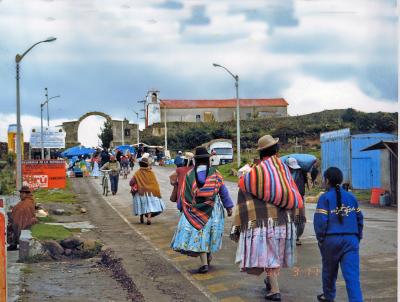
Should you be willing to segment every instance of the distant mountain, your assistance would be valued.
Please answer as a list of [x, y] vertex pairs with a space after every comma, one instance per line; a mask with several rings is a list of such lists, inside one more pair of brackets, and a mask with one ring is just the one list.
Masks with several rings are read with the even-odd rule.
[[[241, 144], [242, 148], [254, 148], [260, 136], [268, 134], [278, 137], [283, 144], [292, 143], [297, 139], [300, 144], [311, 141], [318, 143], [319, 139], [320, 133], [345, 128], [350, 128], [353, 133], [371, 133], [378, 132], [397, 133], [398, 126], [398, 114], [385, 112], [367, 113], [348, 108], [348, 109], [327, 110], [320, 112], [296, 116], [280, 117], [276, 117], [265, 119], [257, 119], [241, 121]], [[236, 140], [236, 121], [229, 122], [196, 123], [178, 122], [174, 122], [168, 123], [168, 149], [173, 150], [188, 150], [212, 139], [219, 138], [227, 138]], [[164, 145], [164, 135], [158, 136], [152, 134], [162, 134], [163, 124], [157, 124], [144, 130], [141, 134], [141, 141], [149, 144]]]

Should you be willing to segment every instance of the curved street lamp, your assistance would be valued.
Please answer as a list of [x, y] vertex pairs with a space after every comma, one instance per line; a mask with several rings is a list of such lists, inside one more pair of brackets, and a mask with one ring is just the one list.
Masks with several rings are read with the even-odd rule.
[[42, 43], [55, 41], [57, 39], [54, 37], [50, 37], [42, 41], [37, 42], [30, 47], [21, 55], [17, 54], [15, 58], [16, 66], [16, 107], [17, 123], [16, 146], [16, 173], [17, 171], [16, 180], [16, 186], [17, 190], [20, 190], [22, 185], [22, 157], [21, 138], [21, 134], [20, 111], [20, 98], [19, 77], [20, 79], [19, 72], [19, 65], [25, 55], [37, 45]]
[[224, 69], [226, 71], [233, 77], [235, 81], [236, 93], [236, 116], [237, 126], [236, 124], [237, 132], [237, 167], [240, 168], [241, 162], [241, 157], [240, 136], [240, 104], [238, 88], [239, 88], [239, 76], [234, 74], [229, 70], [225, 67], [219, 64], [213, 63], [212, 65], [215, 67], [219, 67]]

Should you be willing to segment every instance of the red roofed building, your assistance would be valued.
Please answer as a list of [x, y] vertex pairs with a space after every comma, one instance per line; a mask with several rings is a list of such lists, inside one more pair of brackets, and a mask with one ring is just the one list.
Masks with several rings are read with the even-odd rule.
[[[161, 121], [164, 122], [165, 110], [167, 122], [179, 121], [186, 122], [207, 122], [216, 121], [221, 122], [234, 120], [236, 113], [236, 99], [193, 100], [184, 100], [162, 99], [159, 101], [161, 112]], [[287, 116], [287, 108], [288, 104], [286, 100], [282, 98], [278, 98], [274, 99], [240, 99], [240, 120], [248, 120], [258, 118], [262, 118], [282, 116]]]

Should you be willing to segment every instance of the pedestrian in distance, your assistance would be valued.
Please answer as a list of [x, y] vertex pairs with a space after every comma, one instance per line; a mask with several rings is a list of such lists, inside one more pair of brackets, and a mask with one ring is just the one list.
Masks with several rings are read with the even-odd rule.
[[324, 173], [324, 183], [327, 188], [327, 192], [320, 196], [314, 216], [314, 227], [322, 259], [322, 276], [323, 294], [317, 295], [318, 301], [334, 301], [336, 294], [336, 282], [339, 264], [346, 284], [348, 301], [353, 302], [361, 302], [363, 300], [360, 282], [360, 272], [359, 265], [360, 261], [359, 252], [359, 243], [363, 235], [363, 215], [359, 207], [358, 201], [352, 193], [346, 191], [340, 186], [343, 180], [343, 175], [340, 169], [333, 167], [329, 167]]
[[311, 178], [312, 187], [314, 188], [317, 184], [317, 177], [319, 173], [318, 166], [317, 168], [317, 163], [315, 163], [312, 167], [310, 172]]
[[135, 216], [140, 215], [140, 223], [144, 223], [144, 215], [147, 219], [147, 225], [151, 225], [151, 218], [161, 214], [166, 208], [161, 196], [160, 187], [156, 177], [149, 162], [149, 153], [144, 153], [139, 163], [139, 168], [132, 177], [129, 184], [131, 187], [131, 192], [133, 196], [133, 212]]
[[224, 208], [226, 209], [228, 216], [232, 216], [232, 210], [233, 204], [223, 180], [222, 176], [216, 168], [210, 166], [210, 155], [205, 147], [197, 147], [195, 150], [195, 166], [186, 175], [185, 180], [180, 191], [177, 206], [182, 213], [171, 243], [171, 248], [175, 251], [193, 257], [200, 257], [201, 263], [198, 273], [207, 273], [212, 259], [211, 254], [216, 252], [221, 248], [224, 229]]
[[173, 187], [173, 190], [170, 197], [170, 201], [174, 202], [178, 202], [177, 201], [179, 197], [179, 193], [185, 180], [186, 174], [193, 168], [194, 164], [194, 154], [190, 152], [185, 152], [184, 157], [184, 163], [182, 167], [178, 167], [169, 177], [170, 179], [170, 183]]
[[231, 231], [231, 239], [238, 242], [235, 262], [239, 264], [240, 270], [249, 274], [259, 275], [266, 271], [265, 285], [267, 292], [265, 299], [272, 301], [281, 301], [281, 295], [278, 282], [278, 276], [281, 268], [293, 267], [295, 258], [295, 225], [291, 218], [292, 208], [303, 208], [303, 200], [291, 175], [289, 169], [280, 159], [277, 154], [279, 150], [278, 138], [274, 138], [270, 135], [265, 135], [258, 140], [258, 149], [261, 162], [248, 171], [244, 170], [244, 174], [239, 180], [238, 202], [234, 209], [233, 224]]
[[183, 166], [184, 162], [183, 156], [182, 155], [182, 151], [178, 151], [178, 152], [174, 160], [174, 164], [178, 167], [179, 167]]
[[99, 156], [96, 156], [92, 158], [93, 168], [91, 172], [91, 176], [95, 178], [96, 179], [100, 176], [99, 165]]
[[116, 195], [116, 194], [118, 190], [119, 174], [121, 169], [120, 163], [117, 161], [115, 156], [111, 154], [110, 159], [110, 161], [104, 164], [101, 168], [101, 170], [110, 170], [109, 174], [110, 178], [110, 182], [112, 195]]
[[292, 157], [288, 157], [285, 162], [289, 169], [298, 189], [301, 196], [303, 200], [303, 208], [294, 208], [292, 211], [292, 217], [294, 221], [296, 228], [296, 245], [301, 245], [300, 237], [301, 237], [304, 231], [306, 222], [305, 203], [305, 188], [308, 184], [307, 173], [302, 170], [296, 159]]
[[100, 154], [101, 161], [100, 164], [101, 167], [105, 165], [110, 159], [110, 155], [107, 148], [103, 148], [103, 149]]
[[127, 177], [130, 171], [129, 162], [129, 160], [126, 155], [125, 157], [124, 154], [121, 158], [120, 164], [121, 166], [121, 172], [123, 176], [124, 179], [127, 179]]

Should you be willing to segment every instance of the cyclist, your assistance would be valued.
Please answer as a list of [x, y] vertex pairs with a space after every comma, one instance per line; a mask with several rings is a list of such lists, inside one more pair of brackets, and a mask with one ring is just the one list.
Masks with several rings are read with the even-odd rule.
[[118, 187], [119, 174], [121, 169], [120, 163], [117, 161], [115, 156], [111, 154], [110, 159], [110, 161], [104, 164], [101, 168], [101, 170], [111, 170], [109, 173], [110, 177], [111, 191], [113, 196], [117, 193]]

